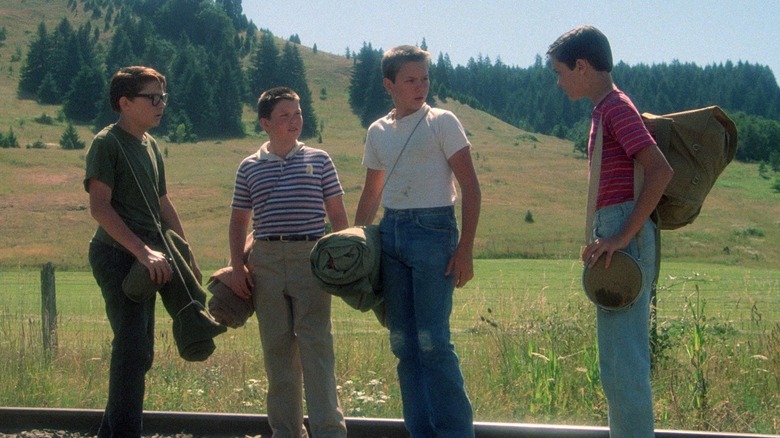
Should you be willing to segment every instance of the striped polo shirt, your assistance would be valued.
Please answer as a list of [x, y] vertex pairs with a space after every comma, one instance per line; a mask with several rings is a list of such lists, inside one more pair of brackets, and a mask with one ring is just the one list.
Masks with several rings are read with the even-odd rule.
[[589, 165], [593, 153], [599, 120], [603, 122], [603, 142], [601, 172], [596, 209], [598, 209], [634, 199], [634, 155], [644, 148], [657, 144], [646, 128], [639, 113], [628, 96], [616, 88], [597, 104], [592, 112], [591, 128], [588, 149]]
[[242, 210], [253, 210], [253, 219], [254, 237], [258, 239], [274, 235], [301, 235], [322, 236], [325, 232], [325, 220], [326, 212], [324, 206], [326, 200], [344, 193], [331, 157], [325, 151], [309, 147], [300, 142], [286, 157], [282, 158], [270, 153], [267, 141], [258, 152], [244, 159], [237, 169], [232, 208]]

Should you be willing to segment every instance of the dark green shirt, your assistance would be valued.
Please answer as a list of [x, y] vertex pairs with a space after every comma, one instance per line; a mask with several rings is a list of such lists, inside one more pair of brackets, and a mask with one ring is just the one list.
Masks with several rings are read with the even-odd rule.
[[[89, 192], [89, 179], [94, 178], [104, 183], [112, 189], [111, 205], [132, 231], [147, 243], [157, 235], [156, 221], [160, 222], [160, 197], [167, 193], [163, 161], [156, 140], [147, 133], [143, 142], [112, 123], [95, 136], [86, 156], [86, 173], [84, 181], [85, 190]], [[115, 246], [121, 246], [99, 225], [93, 239]], [[146, 200], [139, 189], [139, 183]]]

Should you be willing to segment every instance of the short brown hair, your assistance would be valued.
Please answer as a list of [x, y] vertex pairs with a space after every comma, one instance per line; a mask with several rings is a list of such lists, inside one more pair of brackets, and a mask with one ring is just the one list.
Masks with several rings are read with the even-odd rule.
[[132, 98], [137, 96], [141, 91], [144, 86], [151, 82], [157, 82], [161, 84], [163, 90], [165, 90], [167, 82], [165, 76], [158, 72], [152, 68], [144, 66], [131, 66], [122, 68], [113, 75], [110, 85], [110, 103], [113, 110], [120, 113], [119, 100], [123, 97]]
[[411, 62], [430, 62], [430, 56], [428, 52], [415, 46], [407, 45], [402, 45], [389, 50], [384, 53], [381, 63], [383, 78], [388, 79], [394, 83], [398, 72], [404, 64]]
[[549, 46], [547, 53], [552, 59], [564, 64], [570, 69], [574, 69], [577, 59], [583, 59], [589, 62], [593, 68], [599, 71], [611, 72], [613, 65], [612, 54], [609, 42], [606, 36], [599, 30], [592, 26], [587, 25], [575, 28], [565, 33]]
[[286, 87], [274, 87], [262, 93], [258, 100], [257, 106], [258, 118], [270, 119], [272, 111], [279, 102], [283, 100], [301, 101], [299, 96], [293, 89]]

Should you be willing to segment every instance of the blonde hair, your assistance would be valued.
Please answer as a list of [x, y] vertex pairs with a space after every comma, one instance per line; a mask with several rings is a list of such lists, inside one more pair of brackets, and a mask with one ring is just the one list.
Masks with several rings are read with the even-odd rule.
[[381, 64], [383, 77], [394, 82], [399, 71], [404, 64], [411, 62], [430, 62], [430, 56], [428, 52], [415, 46], [407, 45], [401, 45], [385, 52], [383, 56]]

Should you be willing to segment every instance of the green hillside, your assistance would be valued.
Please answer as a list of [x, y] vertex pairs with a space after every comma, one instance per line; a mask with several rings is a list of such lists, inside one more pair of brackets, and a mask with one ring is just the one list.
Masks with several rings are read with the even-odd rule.
[[[68, 12], [65, 1], [27, 0], [0, 0], [0, 28], [6, 28], [7, 38], [0, 46], [0, 132], [7, 133], [12, 129], [22, 148], [0, 150], [0, 266], [37, 265], [51, 261], [61, 268], [81, 269], [87, 265], [87, 243], [96, 226], [88, 211], [88, 199], [82, 185], [84, 151], [63, 151], [57, 144], [66, 126], [62, 121], [47, 125], [35, 122], [43, 113], [56, 118], [59, 108], [17, 98], [18, 76], [28, 44], [42, 18], [52, 29], [65, 15], [76, 26], [85, 18], [78, 12]], [[586, 162], [574, 153], [571, 142], [519, 130], [495, 118], [453, 101], [436, 103], [458, 114], [474, 146], [473, 154], [482, 186], [483, 206], [476, 248], [477, 257], [577, 258], [581, 244], [586, 183]], [[734, 264], [776, 266], [780, 250], [780, 195], [771, 191], [771, 181], [760, 178], [756, 165], [734, 163], [723, 173], [696, 223], [683, 229], [663, 233], [663, 257]], [[202, 266], [210, 269], [225, 263], [227, 256], [227, 229], [230, 197], [235, 169], [242, 158], [255, 151], [264, 138], [253, 131], [255, 114], [246, 106], [243, 119], [248, 133], [245, 138], [172, 145], [160, 139], [166, 151], [170, 195], [179, 211]], [[322, 124], [322, 145], [312, 138], [311, 145], [328, 150], [334, 158], [345, 189], [347, 209], [353, 216], [363, 182], [364, 170], [360, 164], [365, 131], [348, 106], [348, 89], [352, 60], [300, 47], [317, 115]], [[82, 140], [89, 143], [92, 135], [90, 126], [77, 127]], [[37, 140], [49, 145], [47, 149], [25, 149]]]

